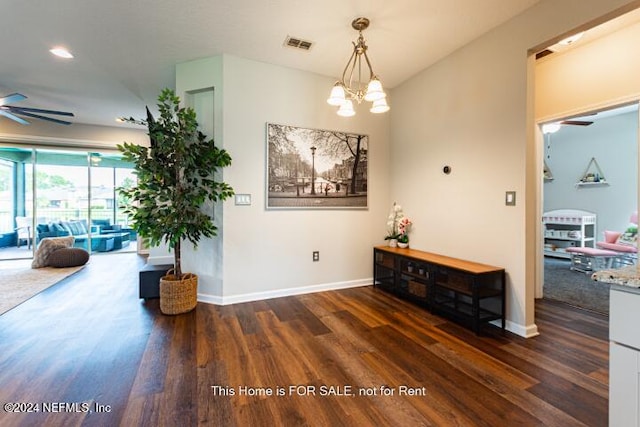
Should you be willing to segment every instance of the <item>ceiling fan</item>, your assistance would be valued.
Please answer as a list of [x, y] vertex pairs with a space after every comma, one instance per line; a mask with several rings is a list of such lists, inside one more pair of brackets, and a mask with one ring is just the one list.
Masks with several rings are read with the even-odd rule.
[[72, 123], [67, 121], [42, 115], [42, 114], [74, 117], [74, 113], [58, 111], [33, 108], [13, 106], [7, 104], [21, 101], [27, 98], [27, 97], [19, 93], [14, 93], [1, 98], [0, 99], [0, 116], [4, 116], [17, 122], [24, 125], [30, 124], [28, 121], [18, 116], [24, 116], [48, 121], [69, 126]]
[[568, 125], [587, 126], [593, 124], [593, 121], [573, 120], [563, 120], [565, 121], [561, 121], [560, 124], [564, 125]]
[[595, 116], [598, 114], [594, 112], [593, 113], [589, 113], [585, 114], [584, 115], [579, 117], [575, 117], [571, 119], [564, 120], [559, 122], [562, 126], [563, 125], [588, 126], [594, 123], [593, 121], [589, 120], [584, 120], [584, 118], [588, 118], [590, 116]]

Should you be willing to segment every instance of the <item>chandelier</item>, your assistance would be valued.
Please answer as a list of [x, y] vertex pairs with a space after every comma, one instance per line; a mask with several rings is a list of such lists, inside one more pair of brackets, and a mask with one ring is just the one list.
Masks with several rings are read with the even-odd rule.
[[[339, 106], [337, 114], [341, 116], [348, 117], [355, 115], [355, 111], [353, 107], [353, 100], [359, 104], [364, 100], [373, 103], [370, 111], [373, 113], [384, 113], [390, 109], [386, 101], [386, 94], [383, 89], [380, 81], [373, 71], [367, 52], [367, 47], [363, 36], [362, 31], [368, 28], [370, 22], [367, 18], [361, 17], [352, 21], [352, 27], [359, 32], [359, 36], [356, 42], [353, 42], [353, 52], [343, 72], [341, 80], [337, 81], [333, 87], [330, 96], [327, 101], [330, 105]], [[368, 68], [368, 82], [363, 82], [363, 70], [366, 74]], [[363, 57], [366, 64], [366, 69], [363, 69]]]

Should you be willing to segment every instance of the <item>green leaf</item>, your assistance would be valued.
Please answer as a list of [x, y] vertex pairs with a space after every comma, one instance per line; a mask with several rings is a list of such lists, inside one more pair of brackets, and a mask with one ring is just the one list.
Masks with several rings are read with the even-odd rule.
[[[146, 120], [135, 122], [146, 124], [151, 142], [151, 148], [125, 142], [116, 146], [125, 160], [133, 163], [138, 182], [135, 188], [117, 190], [130, 202], [124, 210], [132, 219], [133, 227], [152, 247], [164, 241], [173, 248], [179, 248], [178, 242], [187, 239], [196, 246], [202, 237], [214, 237], [218, 232], [210, 217], [199, 211], [204, 202], [217, 202], [231, 197], [234, 193], [230, 185], [216, 178], [219, 171], [231, 164], [231, 157], [227, 151], [216, 147], [213, 140], [199, 132], [195, 109], [180, 107], [180, 98], [170, 89], [164, 88], [158, 97], [158, 109], [160, 116], [156, 119], [148, 112]], [[176, 257], [176, 268], [180, 269], [177, 260], [179, 253], [173, 253]]]

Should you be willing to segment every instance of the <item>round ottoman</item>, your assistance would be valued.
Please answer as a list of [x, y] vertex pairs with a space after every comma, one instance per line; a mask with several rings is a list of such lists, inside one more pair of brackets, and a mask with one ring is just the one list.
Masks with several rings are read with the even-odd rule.
[[47, 262], [49, 266], [59, 268], [79, 266], [86, 264], [89, 259], [89, 254], [86, 250], [79, 248], [59, 248], [49, 255]]

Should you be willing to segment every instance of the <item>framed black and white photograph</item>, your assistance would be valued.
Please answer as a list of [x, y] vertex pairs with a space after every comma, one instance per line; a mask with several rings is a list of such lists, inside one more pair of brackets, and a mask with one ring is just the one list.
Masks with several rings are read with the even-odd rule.
[[328, 130], [311, 129], [285, 125], [267, 123], [267, 209], [366, 209], [368, 205], [367, 189], [368, 173], [368, 135]]

